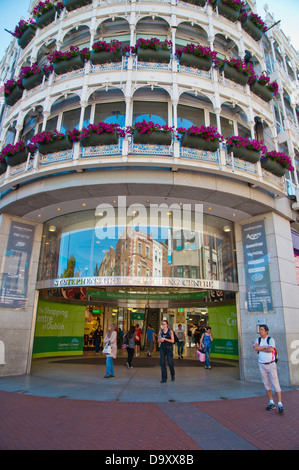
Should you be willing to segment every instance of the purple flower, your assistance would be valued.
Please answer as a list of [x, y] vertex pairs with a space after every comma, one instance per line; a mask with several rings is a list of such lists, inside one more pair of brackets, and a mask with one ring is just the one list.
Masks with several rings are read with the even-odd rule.
[[195, 136], [198, 136], [209, 141], [223, 140], [223, 138], [219, 133], [215, 127], [209, 126], [205, 127], [207, 126], [202, 125], [201, 127], [193, 126], [187, 129], [181, 127], [177, 128], [177, 132], [181, 134], [187, 134]]
[[266, 151], [262, 157], [263, 158], [267, 158], [268, 156], [271, 160], [275, 161], [281, 165], [282, 167], [287, 169], [288, 171], [293, 172], [294, 170], [290, 157], [285, 154], [285, 153], [273, 151], [270, 152]]
[[267, 151], [266, 147], [262, 141], [260, 142], [254, 139], [249, 139], [238, 135], [236, 136], [232, 136], [226, 139], [226, 140], [227, 145], [237, 146], [238, 147], [242, 147], [249, 150], [261, 151], [263, 153]]
[[9, 144], [4, 147], [1, 152], [2, 158], [8, 156], [12, 156], [16, 154], [17, 152], [22, 151], [27, 147], [23, 141], [20, 141], [13, 145]]
[[30, 25], [37, 29], [37, 28], [36, 24], [34, 20], [30, 18], [28, 21], [22, 20], [21, 19], [14, 31], [13, 36], [20, 38], [25, 31]]
[[148, 122], [144, 120], [143, 121], [137, 122], [132, 126], [127, 127], [126, 133], [128, 134], [132, 134], [135, 130], [139, 132], [137, 133], [144, 134], [149, 134], [155, 132], [173, 132], [175, 127], [171, 127], [167, 125], [162, 125], [162, 126], [151, 121]]
[[202, 57], [210, 59], [214, 61], [216, 61], [217, 56], [217, 52], [216, 51], [212, 51], [209, 47], [205, 46], [198, 45], [190, 43], [183, 47], [178, 48], [175, 53], [176, 56], [180, 59], [183, 53], [192, 54], [198, 57]]
[[61, 140], [64, 136], [64, 134], [59, 132], [55, 129], [53, 132], [49, 131], [43, 131], [37, 134], [32, 138], [31, 143], [37, 145], [41, 143], [53, 142], [57, 140]]

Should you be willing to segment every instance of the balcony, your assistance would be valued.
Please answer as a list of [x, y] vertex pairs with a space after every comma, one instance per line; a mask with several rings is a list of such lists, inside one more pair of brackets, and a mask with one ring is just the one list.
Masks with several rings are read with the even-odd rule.
[[132, 168], [141, 167], [151, 169], [160, 168], [174, 171], [185, 170], [210, 174], [215, 174], [247, 183], [252, 187], [259, 187], [279, 197], [287, 196], [285, 177], [278, 177], [261, 168], [260, 162], [253, 164], [239, 159], [227, 154], [225, 143], [221, 145], [220, 149], [214, 153], [195, 149], [181, 147], [179, 141], [174, 140], [170, 146], [158, 145], [137, 145], [129, 138], [121, 139], [119, 144], [95, 147], [82, 148], [79, 143], [74, 145], [72, 150], [63, 151], [47, 155], [36, 154], [33, 158], [28, 157], [28, 161], [14, 167], [8, 167], [6, 173], [0, 176], [0, 184], [1, 192], [4, 192], [26, 182], [33, 182], [35, 179], [70, 171], [82, 172], [91, 169], [110, 169], [120, 167]]

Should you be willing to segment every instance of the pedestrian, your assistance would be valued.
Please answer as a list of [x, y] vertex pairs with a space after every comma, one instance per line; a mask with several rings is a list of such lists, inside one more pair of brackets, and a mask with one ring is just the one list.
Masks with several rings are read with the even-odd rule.
[[187, 333], [188, 337], [188, 346], [190, 349], [192, 342], [192, 333], [191, 328], [189, 325]]
[[175, 379], [175, 371], [174, 366], [173, 353], [174, 335], [173, 331], [169, 329], [167, 320], [162, 320], [162, 327], [158, 337], [158, 341], [160, 344], [160, 362], [162, 378], [160, 383], [167, 383], [167, 377], [166, 358], [169, 367], [171, 376], [171, 380], [174, 381]]
[[267, 395], [269, 399], [269, 403], [265, 410], [272, 410], [276, 408], [273, 398], [272, 387], [277, 394], [278, 404], [278, 410], [280, 414], [284, 412], [281, 396], [281, 391], [277, 371], [275, 352], [275, 342], [273, 338], [268, 336], [269, 329], [267, 325], [260, 325], [259, 331], [260, 335], [255, 341], [253, 349], [258, 352], [258, 362], [261, 375], [266, 391]]
[[150, 357], [153, 351], [155, 338], [155, 334], [154, 330], [150, 324], [149, 324], [147, 329], [146, 332], [146, 342], [148, 351], [147, 356]]
[[113, 358], [115, 359], [117, 354], [117, 333], [115, 329], [115, 325], [113, 324], [109, 324], [108, 326], [108, 330], [103, 341], [105, 342], [103, 343], [110, 343], [112, 349], [111, 353], [106, 355], [106, 375], [103, 377], [106, 379], [113, 377], [114, 377]]
[[139, 327], [139, 323], [138, 325], [137, 323], [135, 331], [136, 334], [135, 339], [136, 352], [136, 356], [137, 358], [140, 354], [140, 350], [141, 342], [142, 331]]
[[123, 343], [127, 345], [127, 368], [132, 368], [132, 360], [134, 355], [135, 343], [135, 339], [136, 335], [134, 326], [131, 326], [130, 330], [125, 334], [123, 339]]
[[97, 329], [95, 331], [93, 337], [94, 342], [96, 351], [97, 356], [99, 353], [100, 347], [102, 342], [103, 334], [103, 332], [101, 328], [101, 325], [99, 325]]
[[177, 345], [178, 351], [178, 357], [179, 359], [183, 359], [184, 346], [185, 342], [185, 334], [183, 330], [182, 329], [182, 325], [180, 324], [179, 323], [178, 328], [175, 332], [178, 339]]
[[205, 354], [205, 369], [211, 369], [210, 361], [211, 345], [212, 340], [213, 342], [213, 337], [210, 326], [208, 326], [205, 333], [201, 335], [199, 349], [203, 351]]

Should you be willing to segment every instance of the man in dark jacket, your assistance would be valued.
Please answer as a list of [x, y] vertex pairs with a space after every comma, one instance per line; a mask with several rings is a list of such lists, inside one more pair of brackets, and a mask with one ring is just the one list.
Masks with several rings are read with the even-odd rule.
[[102, 342], [103, 334], [103, 330], [101, 329], [101, 325], [99, 325], [93, 336], [95, 346], [96, 350], [96, 354], [99, 354], [100, 347]]

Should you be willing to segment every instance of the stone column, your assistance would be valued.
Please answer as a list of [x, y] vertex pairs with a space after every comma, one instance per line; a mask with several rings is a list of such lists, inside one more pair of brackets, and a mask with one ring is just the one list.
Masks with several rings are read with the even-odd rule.
[[[31, 221], [6, 214], [2, 214], [0, 218], [0, 239], [1, 245], [4, 249], [0, 252], [0, 264], [1, 268], [0, 283], [1, 287], [2, 282], [4, 263], [4, 255], [9, 237], [11, 224], [13, 222], [34, 226], [35, 230], [29, 268], [27, 288], [27, 299], [24, 308], [11, 308], [0, 306], [0, 343], [1, 347], [0, 376], [18, 375], [22, 375], [30, 372], [31, 359], [35, 325], [35, 318], [37, 305], [38, 293], [36, 290], [36, 284], [42, 233], [42, 224], [35, 223]], [[0, 299], [2, 306], [4, 299]]]
[[[281, 386], [293, 386], [299, 384], [299, 369], [296, 363], [296, 347], [298, 350], [297, 355], [299, 363], [299, 288], [297, 282], [293, 246], [289, 221], [276, 213], [272, 212], [243, 221], [235, 226], [239, 288], [239, 293], [237, 301], [239, 342], [241, 380], [260, 382], [261, 380], [258, 365], [257, 353], [253, 351], [253, 344], [258, 334], [258, 324], [265, 323], [269, 326], [269, 336], [274, 337], [279, 356], [278, 371]], [[270, 255], [270, 278], [273, 306], [273, 311], [248, 312], [247, 305], [244, 258], [242, 238], [242, 225], [256, 223], [263, 220], [265, 225], [267, 248]]]

